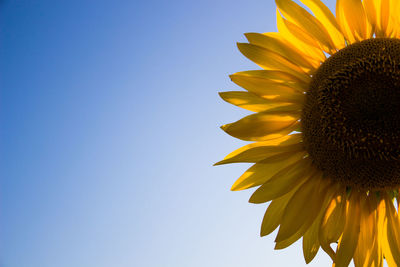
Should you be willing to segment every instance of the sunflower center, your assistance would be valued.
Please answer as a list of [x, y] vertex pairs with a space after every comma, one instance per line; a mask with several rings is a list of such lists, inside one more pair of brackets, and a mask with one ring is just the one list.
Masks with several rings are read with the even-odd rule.
[[324, 62], [313, 77], [303, 110], [302, 119], [305, 146], [314, 163], [325, 175], [346, 185], [369, 190], [394, 188], [400, 186], [400, 39], [379, 38], [366, 40], [349, 46], [339, 51]]

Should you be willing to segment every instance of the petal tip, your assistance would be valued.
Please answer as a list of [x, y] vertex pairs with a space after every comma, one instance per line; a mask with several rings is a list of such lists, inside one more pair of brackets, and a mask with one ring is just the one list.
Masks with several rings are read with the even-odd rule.
[[225, 98], [227, 97], [225, 97], [227, 92], [218, 92], [220, 98], [226, 101]]
[[226, 132], [230, 125], [231, 124], [226, 124], [221, 126], [220, 125], [220, 129], [221, 129]]
[[224, 164], [224, 160], [220, 160], [222, 161], [219, 161], [213, 164], [213, 166], [219, 166]]
[[244, 48], [248, 46], [246, 45], [250, 45], [247, 43], [243, 43], [237, 42], [236, 44], [240, 52], [241, 50], [241, 53], [243, 49], [246, 49]]
[[261, 204], [266, 202], [262, 201], [261, 201], [256, 198], [252, 195], [249, 200], [249, 203], [256, 204]]
[[232, 191], [238, 191], [242, 190], [242, 187], [241, 189], [238, 182], [237, 184], [237, 180], [232, 186], [230, 189]]

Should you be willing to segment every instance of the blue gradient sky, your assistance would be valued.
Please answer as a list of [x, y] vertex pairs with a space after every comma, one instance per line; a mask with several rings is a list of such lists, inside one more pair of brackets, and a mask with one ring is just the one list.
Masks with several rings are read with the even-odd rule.
[[[229, 81], [228, 74], [258, 68], [239, 54], [235, 42], [244, 41], [243, 32], [275, 31], [275, 3], [271, 0], [232, 1], [224, 0], [186, 1], [181, 0], [163, 1], [48, 0], [34, 1], [21, 0], [5, 1], [0, 7], [1, 44], [0, 137], [0, 163], [1, 177], [0, 200], [0, 267], [7, 267], [180, 267], [305, 266], [299, 242], [285, 251], [273, 251], [273, 236], [259, 238], [259, 229], [266, 205], [254, 205], [247, 202], [252, 192], [229, 192], [230, 185], [249, 165], [212, 167], [212, 164], [243, 143], [223, 133], [218, 126], [236, 120], [248, 113], [221, 101], [216, 92], [239, 89]], [[330, 266], [330, 260], [321, 251], [310, 266]], [[327, 3], [333, 9], [334, 0]]]

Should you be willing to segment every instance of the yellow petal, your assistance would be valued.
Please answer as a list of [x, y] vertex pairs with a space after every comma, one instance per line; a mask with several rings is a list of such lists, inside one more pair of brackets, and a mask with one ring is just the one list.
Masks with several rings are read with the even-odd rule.
[[[286, 160], [288, 158], [294, 154], [301, 153], [304, 157], [307, 153], [302, 145], [298, 144], [299, 145], [291, 145], [283, 148], [284, 151], [280, 151], [279, 149], [273, 149], [262, 151], [262, 148], [258, 149], [255, 147], [254, 149], [250, 149], [239, 154], [230, 156], [230, 153], [227, 158], [214, 164], [216, 166], [225, 164], [236, 163], [263, 163], [268, 164]], [[236, 151], [232, 152], [236, 154]], [[256, 143], [261, 143], [260, 141]]]
[[383, 0], [363, 0], [364, 9], [367, 17], [369, 21], [374, 28], [378, 28], [381, 26], [377, 24], [380, 24], [380, 2]]
[[248, 40], [251, 44], [257, 45], [281, 55], [292, 63], [299, 66], [303, 67], [303, 70], [315, 70], [319, 65], [311, 62], [305, 57], [304, 57], [302, 52], [289, 43], [285, 42], [279, 35], [278, 33], [266, 33], [262, 34], [258, 33], [247, 33], [245, 35]]
[[269, 111], [271, 113], [283, 112], [288, 111], [294, 111], [301, 112], [301, 105], [290, 103], [277, 103], [272, 100], [266, 99], [249, 92], [239, 91], [232, 91], [228, 92], [220, 92], [219, 94], [221, 98], [227, 102], [242, 108], [255, 112]]
[[270, 163], [257, 163], [247, 170], [232, 186], [231, 190], [235, 191], [242, 190], [263, 184], [276, 174], [278, 172], [284, 168], [302, 159], [305, 153], [295, 153], [290, 156], [283, 161], [272, 162]]
[[382, 32], [381, 36], [384, 37], [390, 37], [392, 29], [391, 26], [392, 26], [390, 23], [390, 11], [391, 7], [390, 5], [391, 1], [389, 0], [381, 0], [380, 17], [380, 23], [379, 28], [380, 32]]
[[297, 47], [299, 47], [303, 52], [305, 54], [314, 61], [320, 62], [324, 62], [326, 58], [320, 46], [308, 33], [308, 32], [299, 27], [295, 24], [283, 18], [278, 9], [277, 11], [277, 26], [280, 34], [285, 37], [286, 40]]
[[381, 23], [380, 32], [382, 32], [382, 36], [385, 37], [392, 38], [396, 37], [399, 28], [398, 25], [399, 3], [397, 0], [383, 0], [381, 6]]
[[[296, 241], [302, 236], [303, 236], [310, 227], [320, 216], [323, 210], [325, 209], [337, 188], [334, 186], [330, 185], [329, 180], [320, 179], [320, 177], [315, 177], [313, 178], [319, 180], [320, 183], [317, 182], [314, 187], [315, 187], [311, 197], [308, 204], [303, 203], [302, 209], [307, 216], [306, 216], [305, 220], [303, 216], [297, 217], [291, 221], [287, 221], [287, 218], [283, 217], [282, 220], [281, 226], [279, 230], [278, 235], [275, 241], [276, 243], [275, 249], [282, 249], [288, 247]], [[288, 214], [289, 203], [285, 209], [284, 215]], [[291, 226], [296, 229], [300, 225], [302, 226], [297, 230], [290, 229], [290, 225], [287, 224], [292, 224]], [[284, 232], [288, 231], [293, 231], [289, 234]], [[284, 240], [285, 235], [290, 236]], [[299, 188], [296, 193], [300, 192], [301, 188]], [[292, 202], [295, 196], [290, 200]], [[300, 222], [294, 221], [300, 219]], [[309, 181], [313, 179], [312, 176]], [[303, 207], [307, 204], [306, 208]], [[304, 186], [305, 184], [301, 185]]]
[[276, 0], [276, 3], [281, 13], [290, 21], [294, 23], [311, 34], [312, 37], [319, 42], [324, 50], [329, 53], [333, 54], [336, 50], [335, 46], [332, 41], [330, 36], [324, 26], [314, 17], [304, 9], [292, 1], [286, 0]]
[[271, 140], [285, 136], [295, 131], [296, 132], [300, 132], [301, 130], [300, 124], [301, 123], [297, 122], [296, 123], [280, 131], [266, 135], [262, 137], [258, 138], [259, 137], [254, 137], [254, 140], [257, 141], [264, 141]]
[[385, 259], [389, 266], [390, 267], [392, 267], [397, 266], [391, 254], [387, 238], [387, 224], [388, 222], [387, 217], [385, 200], [381, 197], [378, 204], [377, 213], [378, 222], [377, 220], [378, 237], [379, 245], [381, 250], [380, 252], [384, 255]]
[[[232, 76], [251, 76], [255, 77], [269, 80], [280, 83], [287, 84], [294, 84], [299, 85], [300, 83], [301, 88], [298, 92], [305, 92], [304, 88], [308, 89], [309, 82], [311, 81], [311, 77], [307, 75], [300, 77], [303, 79], [300, 79], [297, 77], [289, 73], [283, 71], [275, 70], [253, 70], [249, 71], [246, 71], [238, 72], [230, 76], [232, 79]], [[296, 86], [295, 89], [297, 89]]]
[[395, 260], [390, 249], [390, 247], [387, 238], [388, 238], [386, 233], [383, 239], [383, 246], [384, 256], [388, 266], [391, 267], [397, 267], [399, 266]]
[[268, 207], [264, 216], [262, 223], [260, 235], [263, 236], [267, 235], [271, 233], [277, 228], [280, 223], [285, 207], [296, 191], [297, 187], [296, 186], [293, 190], [283, 196], [280, 197], [272, 201], [271, 202]]
[[365, 13], [363, 5], [361, 0], [337, 0], [336, 4], [336, 16], [340, 27], [343, 33], [347, 40], [351, 43], [371, 38], [373, 33], [372, 28], [369, 22]]
[[304, 233], [308, 230], [308, 226], [304, 225], [297, 231], [297, 232], [290, 237], [284, 240], [279, 241], [275, 241], [276, 243], [274, 249], [277, 250], [284, 249], [290, 246], [291, 245], [303, 236]]
[[393, 256], [391, 250], [388, 240], [387, 229], [387, 225], [385, 225], [385, 234], [383, 238], [383, 251], [385, 259], [389, 267], [398, 267], [398, 265]]
[[275, 241], [279, 242], [289, 238], [294, 235], [305, 225], [307, 229], [303, 233], [309, 228], [314, 221], [320, 211], [326, 197], [326, 183], [320, 178], [320, 174], [310, 177], [296, 192], [286, 208], [285, 211], [280, 228]]
[[342, 34], [335, 18], [331, 11], [319, 0], [299, 0], [303, 3], [313, 12], [315, 16], [321, 23], [325, 27], [333, 42], [337, 50], [342, 49], [345, 45], [345, 40], [343, 34]]
[[304, 150], [301, 143], [302, 139], [301, 134], [292, 134], [268, 141], [251, 143], [234, 151], [229, 154], [221, 161], [214, 165], [218, 165], [230, 163], [245, 162], [257, 162], [279, 154], [294, 153]]
[[335, 252], [333, 250], [330, 246], [331, 243], [337, 242], [343, 231], [345, 223], [346, 210], [345, 191], [342, 191], [333, 198], [331, 199], [329, 204], [325, 212], [324, 211], [324, 216], [321, 222], [321, 225], [319, 233], [319, 239], [321, 246], [328, 255], [334, 260], [335, 256]]
[[[392, 30], [392, 34], [391, 32], [390, 37], [398, 37], [400, 33], [400, 19], [398, 15], [400, 12], [400, 2], [397, 0], [391, 0], [390, 3], [390, 10], [389, 29], [387, 32], [388, 32], [391, 30]], [[386, 35], [389, 37], [388, 33]]]
[[256, 45], [244, 43], [238, 43], [237, 45], [242, 54], [252, 61], [259, 65], [261, 67], [267, 70], [278, 70], [287, 72], [301, 79], [301, 76], [306, 76], [307, 74], [298, 66], [292, 63], [280, 55], [272, 51]]
[[383, 260], [381, 230], [379, 227], [379, 219], [378, 212], [379, 208], [378, 203], [378, 199], [375, 194], [370, 194], [369, 198], [367, 200], [370, 204], [370, 210], [371, 208], [373, 214], [372, 218], [375, 230], [374, 234], [374, 238], [373, 247], [371, 252], [369, 262], [365, 265], [367, 266], [378, 267], [383, 267]]
[[291, 85], [273, 81], [262, 77], [235, 74], [230, 76], [231, 80], [238, 85], [242, 87], [248, 91], [253, 93], [264, 98], [266, 98], [276, 103], [280, 102], [287, 103], [295, 103], [302, 104], [304, 101], [304, 94], [299, 90], [303, 90], [303, 88], [299, 87], [296, 88], [296, 85], [292, 84]]
[[391, 253], [395, 262], [400, 263], [400, 228], [399, 217], [397, 212], [394, 207], [392, 202], [386, 194], [385, 198], [385, 202], [387, 215], [388, 219], [387, 230], [387, 238]]
[[337, 250], [336, 255], [335, 267], [347, 267], [352, 259], [357, 246], [360, 229], [360, 217], [361, 213], [360, 202], [360, 197], [358, 193], [354, 191], [351, 194], [350, 198], [347, 203], [346, 217], [346, 221], [342, 237], [340, 239]]
[[299, 117], [301, 116], [302, 108], [300, 105], [294, 103], [290, 103], [287, 105], [283, 105], [274, 107], [266, 110], [260, 111], [266, 114], [271, 114], [271, 115], [275, 114], [278, 115], [287, 114], [296, 115], [294, 116]]
[[221, 128], [227, 133], [232, 136], [242, 140], [251, 141], [260, 141], [269, 140], [268, 136], [271, 134], [278, 133], [285, 130], [289, 131], [288, 133], [293, 131], [291, 127], [293, 126], [299, 118], [298, 114], [294, 113], [285, 115], [286, 114], [278, 115], [273, 115], [262, 112], [247, 116], [234, 123], [223, 125]]
[[322, 217], [323, 213], [321, 212], [317, 219], [316, 219], [312, 225], [307, 231], [303, 237], [303, 253], [305, 260], [307, 264], [311, 262], [316, 255], [320, 247], [318, 236], [319, 231]]
[[[390, 0], [364, 0], [363, 3], [367, 17], [374, 29], [377, 37], [393, 37], [393, 33], [395, 26], [395, 21], [393, 20], [393, 16], [395, 11], [394, 2]], [[395, 13], [397, 17], [399, 13]]]
[[372, 196], [368, 196], [364, 193], [361, 197], [361, 205], [360, 228], [360, 232], [357, 247], [353, 258], [355, 267], [367, 267], [372, 266], [373, 258], [372, 260], [373, 255], [376, 256], [374, 252], [375, 242], [377, 242], [376, 219], [374, 211], [369, 200]]
[[382, 250], [385, 257], [386, 262], [388, 263], [389, 267], [396, 267], [398, 266], [393, 256], [390, 245], [389, 246], [388, 235], [388, 217], [386, 206], [386, 200], [384, 199], [383, 198], [379, 204], [378, 211], [378, 220], [379, 234], [381, 235], [382, 245]]
[[285, 194], [291, 190], [295, 186], [303, 182], [311, 175], [310, 171], [313, 170], [310, 168], [311, 164], [310, 159], [306, 158], [289, 166], [277, 173], [253, 193], [249, 201], [249, 202], [254, 203], [263, 203], [279, 197]]

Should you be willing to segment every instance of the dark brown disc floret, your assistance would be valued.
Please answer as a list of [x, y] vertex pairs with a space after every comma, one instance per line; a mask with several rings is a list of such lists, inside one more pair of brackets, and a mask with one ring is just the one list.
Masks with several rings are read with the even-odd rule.
[[377, 38], [367, 40], [350, 45], [339, 51], [324, 62], [313, 76], [309, 92], [306, 93], [306, 100], [301, 118], [304, 143], [314, 165], [328, 177], [348, 186], [369, 190], [391, 189], [400, 187], [400, 39]]

